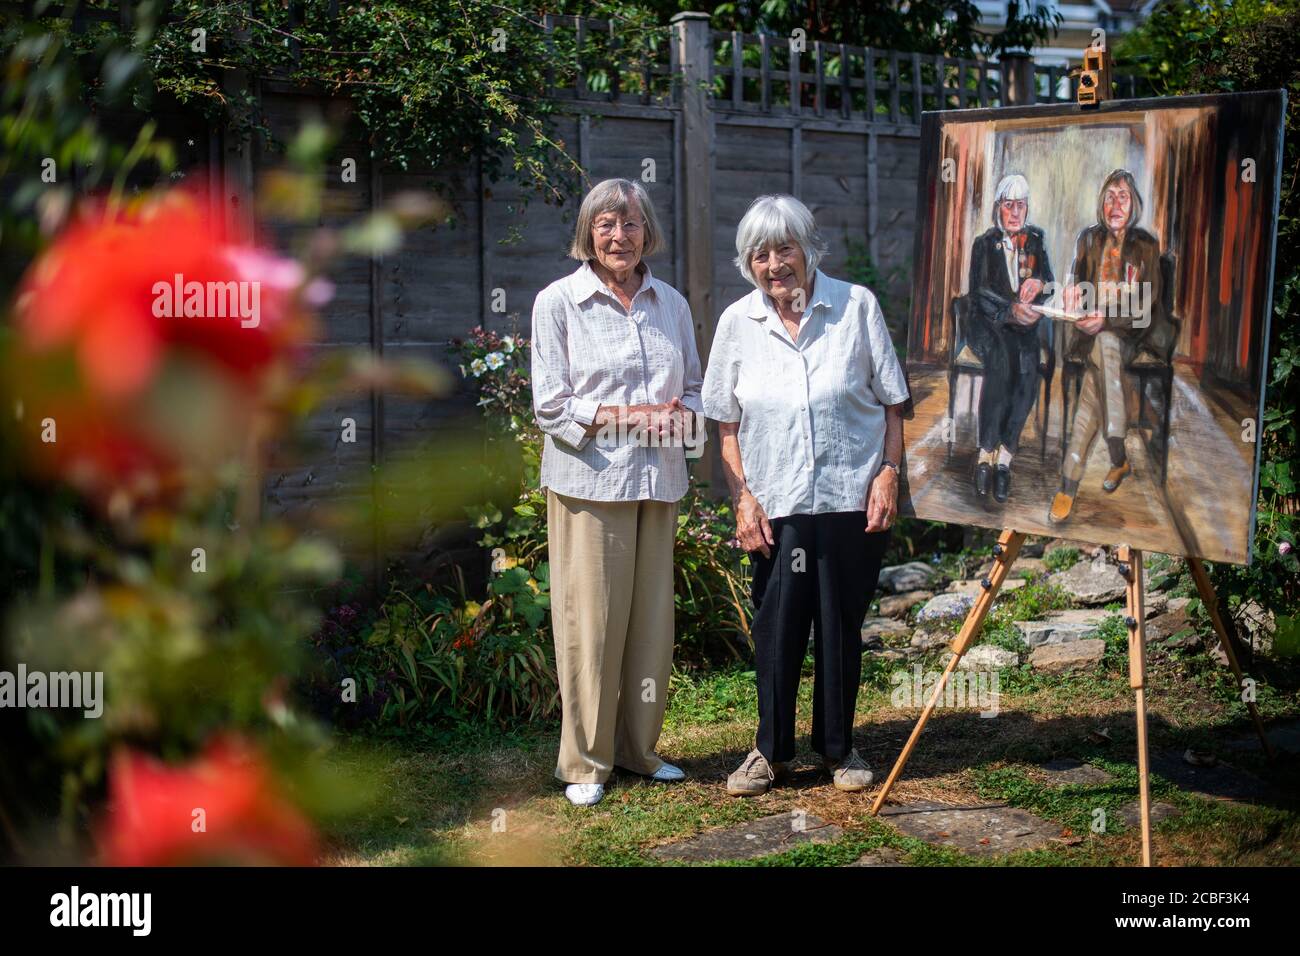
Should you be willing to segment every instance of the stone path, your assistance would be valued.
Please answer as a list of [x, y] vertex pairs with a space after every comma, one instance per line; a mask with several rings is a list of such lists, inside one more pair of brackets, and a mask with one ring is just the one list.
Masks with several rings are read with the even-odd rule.
[[1115, 779], [1109, 772], [1097, 767], [1083, 763], [1073, 758], [1063, 757], [1057, 758], [1040, 765], [1040, 769], [1048, 775], [1048, 784], [1052, 786], [1097, 786], [1111, 782]]
[[[1292, 720], [1265, 726], [1266, 732], [1275, 749], [1281, 753], [1300, 754], [1300, 720]], [[1235, 751], [1255, 751], [1262, 752], [1263, 748], [1257, 733], [1252, 729], [1238, 736], [1225, 741], [1223, 746]]]
[[880, 818], [897, 828], [901, 832], [937, 846], [950, 847], [975, 856], [989, 856], [1046, 846], [1061, 837], [1061, 827], [1024, 810], [1000, 804], [986, 804], [967, 806], [949, 806], [930, 801], [917, 802], [881, 809]]
[[887, 846], [863, 854], [856, 862], [846, 865], [850, 867], [903, 866], [908, 865], [902, 862], [903, 852]]
[[1160, 775], [1186, 792], [1211, 799], [1239, 802], [1275, 802], [1283, 796], [1278, 791], [1257, 776], [1225, 763], [1209, 767], [1189, 765], [1184, 759], [1181, 751], [1170, 750], [1151, 754], [1150, 771]]
[[843, 829], [810, 814], [782, 813], [747, 822], [734, 827], [709, 830], [685, 839], [653, 848], [648, 852], [655, 859], [692, 862], [713, 862], [752, 859], [789, 850], [802, 844], [832, 842], [843, 834]]
[[[1118, 815], [1128, 829], [1140, 831], [1140, 801], [1136, 799], [1120, 808]], [[1181, 815], [1181, 811], [1171, 804], [1160, 801], [1153, 801], [1150, 807], [1150, 820], [1153, 827], [1162, 820], [1176, 817]]]

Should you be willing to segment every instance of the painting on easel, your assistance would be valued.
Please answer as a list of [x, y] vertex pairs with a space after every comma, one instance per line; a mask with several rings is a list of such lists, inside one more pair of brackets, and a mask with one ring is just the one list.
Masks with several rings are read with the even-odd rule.
[[921, 185], [907, 367], [915, 415], [907, 430], [906, 477], [900, 510], [923, 518], [1029, 532], [1235, 563], [1249, 563], [1258, 476], [1258, 454], [1277, 214], [1284, 95], [1278, 92], [1106, 102], [1096, 110], [1067, 105], [926, 113], [922, 123]]

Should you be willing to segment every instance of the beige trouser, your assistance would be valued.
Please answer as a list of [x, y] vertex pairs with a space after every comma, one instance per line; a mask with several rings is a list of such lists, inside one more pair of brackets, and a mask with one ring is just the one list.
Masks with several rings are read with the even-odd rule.
[[648, 776], [663, 764], [655, 753], [665, 711], [673, 648], [674, 615], [672, 555], [678, 504], [658, 501], [598, 502], [561, 496], [547, 489], [551, 608], [562, 710], [561, 741], [555, 776], [566, 783], [603, 783], [616, 765]]
[[1124, 439], [1127, 429], [1127, 410], [1125, 400], [1121, 343], [1115, 333], [1104, 330], [1095, 336], [1089, 358], [1084, 369], [1082, 386], [1063, 468], [1063, 477], [1077, 483], [1083, 476], [1090, 448], [1099, 430], [1103, 430], [1106, 437]]

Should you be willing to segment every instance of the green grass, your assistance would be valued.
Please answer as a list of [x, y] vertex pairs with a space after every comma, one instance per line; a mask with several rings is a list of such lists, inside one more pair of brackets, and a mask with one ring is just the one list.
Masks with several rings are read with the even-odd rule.
[[[893, 848], [908, 865], [977, 866], [1126, 866], [1135, 863], [1136, 835], [1124, 828], [1117, 811], [1137, 798], [1131, 690], [1127, 678], [1127, 632], [1118, 614], [1102, 625], [1108, 652], [1100, 668], [1090, 672], [1047, 677], [1020, 665], [1000, 673], [1000, 717], [984, 722], [970, 712], [937, 711], [899, 786], [920, 782], [947, 802], [1006, 801], [1069, 829], [1081, 841], [981, 859], [906, 836], [869, 812], [870, 800], [837, 794], [810, 770], [798, 786], [780, 787], [758, 800], [728, 798], [721, 783], [752, 744], [758, 709], [752, 670], [742, 665], [706, 673], [674, 674], [660, 752], [688, 770], [688, 781], [668, 787], [618, 773], [601, 804], [585, 810], [569, 806], [552, 774], [559, 730], [553, 722], [503, 730], [465, 725], [421, 738], [339, 740], [330, 757], [340, 770], [371, 780], [375, 795], [364, 812], [331, 824], [326, 834], [338, 863], [380, 865], [538, 863], [596, 866], [700, 865], [662, 862], [650, 855], [654, 845], [798, 808], [841, 826], [844, 834], [834, 842], [801, 844], [778, 854], [722, 866], [842, 866], [877, 848]], [[1191, 795], [1153, 774], [1152, 799], [1176, 805], [1182, 815], [1156, 824], [1158, 861], [1203, 865], [1300, 864], [1300, 811], [1293, 807], [1227, 805]], [[1199, 652], [1153, 658], [1147, 671], [1151, 750], [1211, 749], [1250, 726], [1230, 674]], [[901, 664], [866, 656], [857, 717], [857, 742], [882, 778], [918, 712], [892, 708], [890, 675], [918, 664], [926, 671], [941, 669], [946, 651]], [[1036, 580], [1007, 596], [990, 617], [985, 640], [1009, 636], [1012, 622], [1063, 606], [1060, 593]], [[1063, 753], [1111, 772], [1114, 780], [1101, 786], [1049, 787], [1035, 765]], [[1267, 719], [1300, 715], [1297, 673], [1279, 664], [1259, 686], [1259, 705]], [[1243, 751], [1230, 759], [1287, 792], [1300, 792], [1300, 769], [1268, 766], [1262, 756]], [[811, 656], [807, 657], [798, 701], [799, 753], [795, 763], [812, 764], [807, 737], [812, 707]], [[1113, 736], [1109, 745], [1090, 738], [1090, 732], [1104, 725]], [[1090, 829], [1099, 807], [1107, 814], [1105, 833]], [[502, 834], [491, 829], [498, 816], [508, 823]]]

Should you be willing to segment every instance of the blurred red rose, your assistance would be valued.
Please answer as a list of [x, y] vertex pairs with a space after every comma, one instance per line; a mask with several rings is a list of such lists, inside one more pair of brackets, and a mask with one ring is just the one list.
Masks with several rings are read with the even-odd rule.
[[186, 467], [211, 476], [219, 462], [239, 452], [272, 369], [293, 359], [311, 331], [310, 309], [329, 297], [330, 289], [321, 279], [309, 283], [299, 262], [230, 241], [199, 193], [175, 189], [114, 213], [98, 205], [67, 228], [27, 271], [15, 303], [15, 331], [8, 376], [18, 416], [30, 415], [30, 458], [37, 471], [73, 483], [99, 502], [133, 503], [184, 484]]
[[169, 766], [150, 756], [124, 749], [115, 754], [110, 768], [108, 813], [99, 833], [100, 856], [105, 864], [115, 866], [153, 866], [209, 864], [312, 865], [317, 861], [317, 840], [313, 828], [300, 811], [281, 796], [260, 753], [251, 744], [232, 737], [220, 737], [210, 743], [201, 757], [183, 766]]
[[[294, 296], [305, 279], [300, 265], [255, 248], [228, 242], [221, 221], [210, 215], [205, 202], [185, 190], [177, 190], [115, 215], [98, 208], [70, 226], [32, 266], [19, 289], [17, 319], [21, 343], [34, 354], [72, 347], [85, 383], [96, 393], [107, 396], [128, 395], [145, 387], [167, 349], [177, 349], [218, 364], [232, 374], [252, 379], [301, 338], [303, 331]], [[222, 313], [221, 305], [237, 305], [257, 300], [257, 319]], [[189, 298], [184, 290], [196, 286], [204, 291], [201, 301]], [[179, 305], [183, 314], [158, 314], [164, 308]], [[199, 305], [199, 315], [184, 310], [190, 300]], [[179, 284], [181, 297], [172, 293]]]

